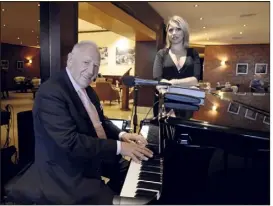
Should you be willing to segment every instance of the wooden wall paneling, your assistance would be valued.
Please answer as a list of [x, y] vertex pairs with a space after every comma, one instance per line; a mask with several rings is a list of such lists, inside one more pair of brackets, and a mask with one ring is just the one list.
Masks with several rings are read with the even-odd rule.
[[53, 75], [65, 67], [66, 63], [66, 58], [68, 53], [78, 41], [78, 2], [40, 2], [40, 29], [41, 61], [41, 80], [42, 82], [46, 81], [49, 77]]

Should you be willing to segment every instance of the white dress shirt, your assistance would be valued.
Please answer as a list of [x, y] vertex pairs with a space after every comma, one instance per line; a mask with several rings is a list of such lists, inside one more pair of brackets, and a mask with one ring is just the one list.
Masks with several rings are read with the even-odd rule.
[[[81, 88], [75, 81], [71, 75], [70, 71], [66, 68], [67, 73], [70, 80], [74, 88], [77, 93], [78, 95], [79, 93], [81, 89]], [[119, 141], [117, 141], [117, 155], [120, 154], [121, 146], [121, 142]], [[119, 133], [119, 138], [121, 138], [121, 136], [125, 133], [127, 133], [123, 131]]]

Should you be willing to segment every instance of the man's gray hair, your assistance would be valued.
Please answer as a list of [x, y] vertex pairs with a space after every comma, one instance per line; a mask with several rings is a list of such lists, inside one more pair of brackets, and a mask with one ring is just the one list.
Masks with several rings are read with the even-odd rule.
[[74, 45], [73, 50], [72, 48], [72, 53], [78, 50], [83, 50], [87, 48], [87, 47], [91, 47], [95, 49], [99, 52], [99, 50], [97, 44], [95, 42], [88, 40], [84, 40], [82, 41], [81, 41]]

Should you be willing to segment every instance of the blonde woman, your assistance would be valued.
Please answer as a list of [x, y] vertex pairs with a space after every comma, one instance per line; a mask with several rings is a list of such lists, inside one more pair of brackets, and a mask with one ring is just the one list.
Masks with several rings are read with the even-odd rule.
[[[167, 35], [166, 36], [166, 47], [158, 51], [154, 61], [153, 72], [153, 77], [158, 80], [165, 82], [171, 83], [172, 85], [176, 85], [188, 87], [197, 85], [200, 78], [201, 68], [199, 55], [197, 51], [189, 47], [189, 30], [187, 22], [182, 18], [178, 16], [173, 16], [169, 21], [166, 28]], [[158, 105], [155, 105], [154, 110], [154, 115], [157, 116], [158, 111]], [[157, 98], [154, 100], [157, 101]]]

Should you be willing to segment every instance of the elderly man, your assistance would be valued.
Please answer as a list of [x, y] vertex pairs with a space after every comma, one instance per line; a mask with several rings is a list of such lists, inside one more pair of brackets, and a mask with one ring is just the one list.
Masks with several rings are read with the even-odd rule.
[[[113, 197], [120, 192], [127, 170], [129, 163], [121, 156], [129, 156], [135, 161], [146, 160], [152, 156], [152, 152], [145, 147], [146, 141], [142, 136], [136, 134], [132, 134], [120, 131], [117, 127], [104, 117], [103, 111], [98, 98], [94, 91], [89, 85], [96, 78], [98, 74], [100, 63], [100, 54], [98, 48], [95, 43], [88, 41], [84, 41], [75, 45], [72, 51], [68, 56], [67, 67], [58, 74], [52, 77], [40, 86], [36, 96], [33, 111], [35, 139], [35, 161], [31, 168], [26, 172], [24, 179], [36, 178], [28, 183], [29, 191], [25, 192], [34, 203], [39, 204], [112, 204]], [[101, 180], [101, 176], [105, 176], [110, 178], [110, 182], [106, 184]]]

